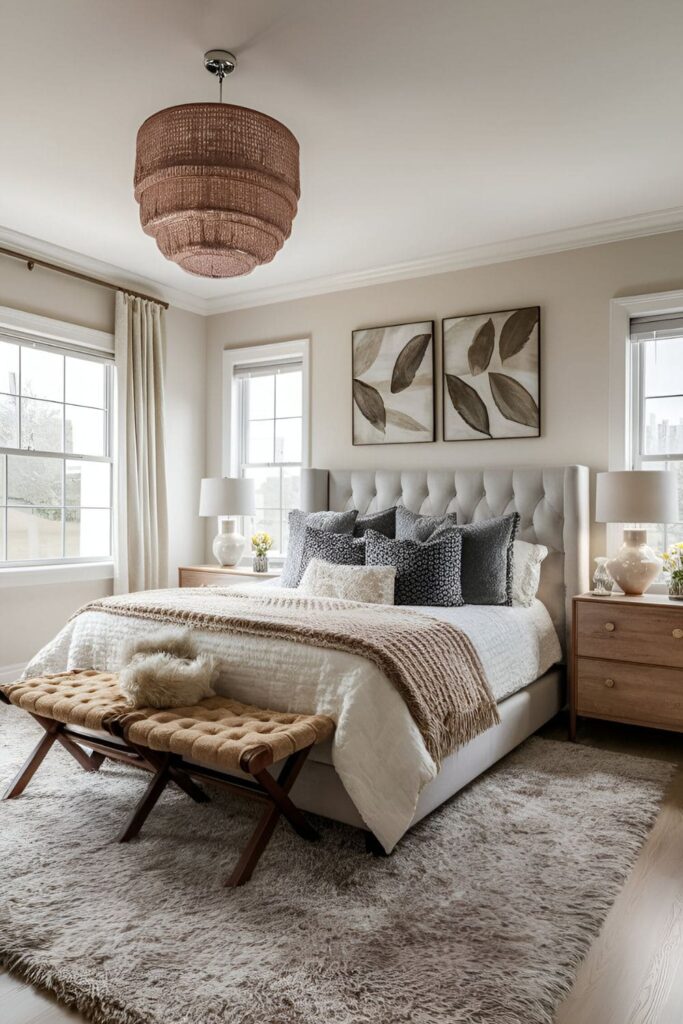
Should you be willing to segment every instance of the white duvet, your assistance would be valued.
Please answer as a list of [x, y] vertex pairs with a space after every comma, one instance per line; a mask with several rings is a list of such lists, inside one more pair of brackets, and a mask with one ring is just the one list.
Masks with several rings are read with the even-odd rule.
[[[421, 789], [438, 771], [399, 693], [377, 667], [359, 656], [283, 640], [194, 630], [198, 650], [217, 656], [221, 671], [217, 692], [244, 702], [278, 710], [328, 714], [337, 722], [332, 747], [332, 763], [365, 823], [389, 852], [411, 823]], [[433, 615], [462, 629], [469, 636], [479, 655], [493, 694], [498, 702], [535, 680], [561, 658], [560, 644], [546, 608], [538, 599], [529, 607], [466, 606], [459, 608], [419, 608], [420, 613]], [[75, 617], [28, 665], [25, 676], [89, 667], [107, 671], [119, 669], [122, 646], [137, 634], [149, 632], [150, 623], [90, 610]]]

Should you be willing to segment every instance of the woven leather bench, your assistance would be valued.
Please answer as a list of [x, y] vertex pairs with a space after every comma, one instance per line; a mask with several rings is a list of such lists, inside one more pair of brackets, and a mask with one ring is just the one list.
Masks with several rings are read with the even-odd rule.
[[[234, 887], [248, 881], [275, 828], [281, 813], [300, 836], [311, 841], [319, 837], [288, 795], [312, 747], [330, 737], [335, 727], [332, 719], [323, 715], [304, 715], [266, 710], [223, 697], [210, 697], [191, 707], [167, 709], [133, 709], [119, 688], [116, 674], [86, 670], [41, 677], [0, 687], [0, 699], [25, 710], [45, 729], [43, 737], [6, 791], [2, 799], [16, 798], [23, 792], [53, 744], [58, 741], [87, 771], [97, 771], [106, 757], [152, 772], [152, 779], [117, 838], [124, 843], [137, 836], [166, 785], [172, 781], [198, 803], [209, 799], [194, 779], [213, 781], [266, 804], [265, 811], [226, 884]], [[268, 769], [284, 759], [284, 765], [276, 778]]]

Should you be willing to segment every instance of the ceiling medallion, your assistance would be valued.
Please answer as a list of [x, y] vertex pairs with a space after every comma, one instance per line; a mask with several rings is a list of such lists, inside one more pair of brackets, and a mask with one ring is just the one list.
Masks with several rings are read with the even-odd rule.
[[271, 261], [289, 237], [300, 194], [299, 179], [299, 145], [293, 134], [280, 122], [258, 111], [222, 102], [223, 78], [236, 68], [236, 58], [226, 50], [210, 50], [204, 55], [204, 67], [219, 78], [219, 103], [189, 103], [164, 109], [148, 118], [138, 130], [134, 182], [143, 230], [154, 237], [162, 254], [189, 273], [214, 279], [246, 275], [259, 265]]

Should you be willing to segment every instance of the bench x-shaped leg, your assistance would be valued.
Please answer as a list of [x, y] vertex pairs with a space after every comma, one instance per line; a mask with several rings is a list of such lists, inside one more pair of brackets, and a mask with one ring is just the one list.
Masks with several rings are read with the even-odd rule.
[[58, 742], [74, 757], [84, 770], [91, 772], [98, 770], [104, 759], [103, 755], [95, 752], [88, 755], [75, 743], [63, 734], [64, 725], [56, 721], [45, 719], [33, 713], [32, 718], [44, 729], [44, 734], [27, 760], [9, 785], [2, 797], [5, 801], [19, 796], [26, 788], [54, 743]]
[[174, 764], [170, 754], [158, 754], [150, 750], [131, 743], [130, 746], [143, 758], [154, 774], [143, 795], [129, 817], [118, 837], [118, 842], [127, 842], [138, 835], [143, 825], [168, 783], [172, 781], [197, 803], [204, 803], [209, 801], [208, 795], [192, 780], [188, 774]]
[[270, 804], [264, 812], [242, 853], [238, 862], [231, 874], [224, 884], [229, 887], [237, 887], [247, 882], [251, 877], [255, 868], [271, 837], [281, 814], [286, 818], [292, 827], [302, 838], [312, 841], [318, 840], [319, 835], [289, 798], [288, 794], [295, 782], [311, 748], [307, 747], [290, 756], [287, 760], [277, 780], [266, 770], [254, 772], [253, 776], [270, 799]]

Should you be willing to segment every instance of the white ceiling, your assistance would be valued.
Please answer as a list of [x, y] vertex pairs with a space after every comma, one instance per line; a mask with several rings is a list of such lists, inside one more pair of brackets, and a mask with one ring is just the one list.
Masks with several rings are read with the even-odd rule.
[[[629, 218], [669, 210], [673, 222], [683, 204], [683, 132], [679, 114], [683, 93], [683, 3], [675, 0], [426, 0], [0, 0], [0, 225], [106, 262], [217, 308], [317, 281], [500, 243], [507, 240]], [[234, 50], [240, 65], [224, 89], [227, 100], [259, 108], [285, 122], [301, 142], [302, 197], [291, 238], [273, 262], [244, 278], [212, 282], [187, 275], [159, 254], [153, 240], [141, 232], [131, 187], [137, 126], [152, 112], [171, 104], [216, 98], [216, 84], [202, 68], [203, 51], [216, 46]], [[651, 220], [666, 227], [668, 212]]]

